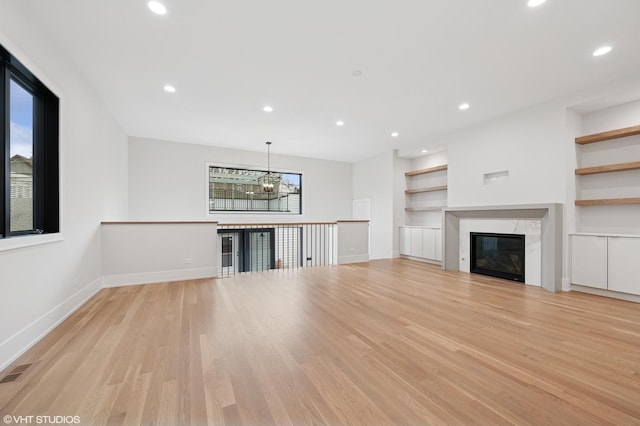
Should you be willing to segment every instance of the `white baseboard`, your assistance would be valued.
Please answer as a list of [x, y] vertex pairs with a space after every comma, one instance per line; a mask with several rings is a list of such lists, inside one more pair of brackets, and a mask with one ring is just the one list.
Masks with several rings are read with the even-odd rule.
[[407, 255], [401, 255], [403, 254], [399, 255], [400, 258], [405, 259], [426, 263], [437, 265], [439, 266], [442, 265], [442, 262], [438, 260], [424, 258], [411, 256]]
[[206, 267], [174, 270], [124, 274], [103, 275], [102, 284], [102, 288], [115, 287], [149, 284], [171, 281], [176, 281], [194, 279], [212, 278], [218, 276], [216, 267]]
[[631, 294], [617, 292], [608, 290], [589, 287], [572, 284], [571, 286], [571, 290], [601, 296], [613, 298], [631, 302], [640, 303], [640, 296]]
[[360, 255], [356, 255], [338, 256], [338, 264], [345, 264], [362, 262], [366, 262], [370, 260], [368, 254], [362, 254]]
[[571, 280], [568, 278], [563, 278], [562, 281], [562, 291], [568, 292], [571, 291]]
[[13, 335], [0, 343], [0, 371], [3, 370], [35, 344], [43, 338], [73, 313], [83, 305], [102, 288], [146, 284], [171, 281], [217, 277], [216, 267], [199, 268], [143, 273], [110, 275], [100, 277], [90, 283]]
[[83, 305], [101, 289], [102, 278], [98, 278], [90, 283], [62, 302], [4, 341], [0, 343], [0, 372], [4, 369], [55, 328], [79, 308]]

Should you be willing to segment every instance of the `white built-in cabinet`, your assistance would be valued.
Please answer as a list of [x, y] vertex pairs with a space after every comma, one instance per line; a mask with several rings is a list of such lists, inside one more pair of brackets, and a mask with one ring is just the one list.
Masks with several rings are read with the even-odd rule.
[[640, 238], [612, 237], [608, 237], [608, 290], [640, 295], [640, 280], [638, 272], [638, 264], [640, 260]]
[[438, 262], [442, 261], [442, 234], [440, 228], [436, 228], [417, 226], [401, 226], [399, 229], [399, 246], [400, 254], [404, 256]]
[[571, 239], [572, 251], [572, 262], [571, 266], [572, 274], [572, 284], [603, 289], [607, 289], [607, 236], [595, 236], [573, 235]]
[[640, 257], [640, 237], [634, 236], [599, 235], [581, 235], [577, 234], [571, 236], [571, 248], [572, 284], [577, 285], [636, 295], [640, 295], [640, 281], [637, 270]]

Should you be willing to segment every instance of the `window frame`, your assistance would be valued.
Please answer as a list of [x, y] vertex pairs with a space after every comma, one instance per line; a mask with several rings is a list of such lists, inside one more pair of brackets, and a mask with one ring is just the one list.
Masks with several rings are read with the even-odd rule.
[[211, 167], [248, 170], [249, 171], [257, 171], [266, 173], [267, 171], [258, 166], [253, 166], [233, 164], [228, 164], [216, 162], [205, 162], [205, 212], [208, 217], [214, 217], [220, 214], [224, 215], [233, 214], [267, 216], [278, 215], [295, 216], [304, 217], [304, 172], [299, 170], [279, 169], [272, 169], [270, 173], [289, 174], [296, 174], [300, 176], [300, 191], [299, 212], [274, 211], [264, 210], [210, 210], [209, 206], [210, 204], [210, 189], [209, 172]]
[[[0, 44], [0, 151], [4, 154], [0, 166], [0, 250], [10, 249], [61, 240], [60, 236], [42, 238], [41, 234], [60, 234], [60, 101], [57, 95], [38, 79], [35, 75], [4, 47]], [[33, 228], [29, 230], [11, 231], [11, 190], [10, 171], [11, 167], [10, 144], [10, 85], [12, 80], [33, 96], [33, 149], [32, 154], [33, 178]], [[13, 242], [15, 237], [23, 237], [20, 242]]]

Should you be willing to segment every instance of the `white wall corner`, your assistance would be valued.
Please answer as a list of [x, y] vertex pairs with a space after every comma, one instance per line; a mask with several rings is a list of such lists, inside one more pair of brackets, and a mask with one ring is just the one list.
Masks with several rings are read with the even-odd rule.
[[563, 278], [562, 281], [562, 291], [568, 292], [572, 290], [571, 287], [571, 279], [569, 278]]
[[102, 285], [102, 278], [99, 277], [35, 320], [21, 330], [0, 343], [0, 371], [4, 370], [8, 366], [19, 357], [53, 330], [83, 305], [101, 289]]
[[346, 264], [353, 263], [368, 262], [369, 260], [369, 256], [365, 254], [361, 254], [359, 255], [353, 255], [339, 256], [338, 259], [338, 264]]

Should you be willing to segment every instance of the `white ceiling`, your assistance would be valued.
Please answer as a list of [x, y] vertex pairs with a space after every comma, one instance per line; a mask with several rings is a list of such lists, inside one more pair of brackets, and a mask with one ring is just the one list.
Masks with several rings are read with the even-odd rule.
[[[420, 150], [437, 144], [437, 137], [499, 115], [640, 72], [640, 0], [549, 0], [538, 8], [527, 8], [527, 0], [163, 0], [169, 13], [163, 17], [150, 13], [145, 0], [69, 1], [21, 0], [63, 46], [129, 135], [250, 150], [265, 151], [265, 140], [273, 141], [272, 152], [309, 157], [354, 161], [396, 148], [407, 157], [421, 155]], [[596, 59], [590, 53], [605, 43], [614, 47], [610, 54]], [[168, 94], [161, 89], [167, 83], [177, 87], [176, 94]], [[463, 100], [472, 104], [467, 112], [456, 109]], [[275, 108], [270, 114], [261, 110], [266, 103]], [[342, 128], [334, 124], [339, 118], [346, 123]], [[353, 71], [361, 69], [362, 75], [354, 78]], [[393, 130], [401, 134], [395, 139], [390, 136]]]

